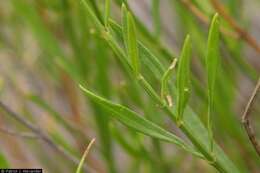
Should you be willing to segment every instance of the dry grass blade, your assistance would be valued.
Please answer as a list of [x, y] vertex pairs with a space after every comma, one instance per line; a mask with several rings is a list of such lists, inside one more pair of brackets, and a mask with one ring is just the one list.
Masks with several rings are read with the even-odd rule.
[[79, 164], [77, 168], [76, 173], [80, 173], [82, 169], [84, 162], [84, 161], [88, 154], [92, 145], [94, 144], [95, 140], [95, 138], [93, 138], [88, 145], [83, 155]]

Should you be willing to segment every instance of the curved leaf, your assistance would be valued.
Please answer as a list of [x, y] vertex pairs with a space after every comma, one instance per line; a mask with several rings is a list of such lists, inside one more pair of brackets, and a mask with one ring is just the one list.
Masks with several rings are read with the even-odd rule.
[[148, 120], [139, 115], [135, 112], [121, 105], [113, 103], [112, 102], [101, 97], [96, 95], [82, 86], [80, 84], [80, 87], [89, 98], [101, 105], [108, 111], [112, 114], [108, 114], [127, 126], [133, 129], [149, 136], [155, 138], [172, 143], [173, 143], [196, 156], [201, 157], [202, 157], [196, 150], [186, 145], [183, 140], [178, 137], [175, 135], [165, 130], [159, 126]]
[[140, 66], [139, 57], [137, 41], [136, 34], [136, 30], [134, 20], [131, 14], [128, 11], [127, 18], [127, 41], [128, 55], [130, 58], [132, 67], [133, 67], [134, 72], [136, 76], [139, 74], [140, 70]]

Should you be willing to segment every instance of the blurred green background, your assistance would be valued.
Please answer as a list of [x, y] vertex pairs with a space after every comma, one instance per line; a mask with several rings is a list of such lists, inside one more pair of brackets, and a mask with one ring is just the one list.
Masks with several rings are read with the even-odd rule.
[[[68, 154], [79, 159], [92, 137], [97, 139], [87, 158], [86, 163], [91, 172], [107, 173], [164, 172], [180, 173], [199, 172], [217, 172], [207, 162], [194, 158], [188, 153], [181, 150], [173, 145], [144, 136], [124, 126], [108, 116], [108, 112], [97, 104], [86, 97], [78, 87], [79, 82], [83, 84], [100, 95], [130, 108], [143, 115], [150, 120], [188, 141], [180, 131], [149, 98], [141, 88], [130, 78], [121, 63], [87, 14], [83, 4], [78, 0], [0, 0], [0, 98], [3, 103], [46, 133], [57, 145], [62, 147]], [[192, 42], [192, 87], [189, 105], [204, 123], [206, 123], [207, 108], [206, 73], [204, 58], [207, 40], [209, 22], [216, 10], [211, 0], [127, 0], [111, 0], [111, 11], [110, 18], [120, 23], [121, 17], [121, 5], [124, 1], [135, 17], [138, 40], [143, 44], [154, 54], [164, 67], [168, 67], [174, 57], [178, 57], [186, 34], [190, 34]], [[220, 69], [217, 76], [214, 113], [213, 118], [213, 130], [215, 139], [229, 157], [242, 172], [260, 173], [260, 160], [250, 143], [241, 122], [241, 116], [260, 73], [260, 54], [249, 44], [241, 38], [225, 19], [221, 18], [221, 26], [222, 30], [220, 49], [221, 60]], [[4, 111], [0, 109], [0, 168], [43, 168], [45, 172], [75, 172], [77, 165], [56, 151], [17, 121], [13, 119]], [[249, 1], [241, 0], [225, 0], [219, 1], [237, 24], [251, 35], [255, 40], [260, 42], [260, 1], [256, 0]], [[104, 16], [105, 0], [87, 0], [99, 20], [103, 21]], [[160, 82], [157, 77], [151, 74], [151, 66], [148, 61], [148, 66], [142, 68], [143, 74], [159, 94], [160, 88]], [[259, 100], [255, 104], [251, 115], [256, 134], [260, 133]], [[172, 83], [176, 80], [173, 74]], [[173, 106], [176, 100], [173, 96]]]

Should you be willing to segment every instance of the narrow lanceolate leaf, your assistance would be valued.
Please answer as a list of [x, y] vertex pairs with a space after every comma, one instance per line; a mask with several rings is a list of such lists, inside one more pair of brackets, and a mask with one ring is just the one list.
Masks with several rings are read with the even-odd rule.
[[83, 155], [77, 168], [76, 173], [81, 173], [82, 171], [82, 169], [85, 159], [87, 156], [89, 152], [91, 147], [94, 143], [95, 142], [95, 138], [93, 138], [88, 145]]
[[[211, 157], [209, 150], [208, 152], [208, 134], [207, 130], [202, 123], [196, 114], [187, 106], [187, 112], [186, 116], [183, 117], [183, 128], [185, 128], [185, 130], [183, 130], [191, 140], [196, 147], [209, 159], [212, 159], [212, 155]], [[218, 145], [215, 145], [214, 150], [216, 150], [216, 164], [214, 165], [219, 171], [224, 172], [233, 172], [237, 173], [241, 172], [237, 168]], [[153, 58], [151, 57], [154, 57], [147, 48], [143, 47], [143, 45], [139, 43], [140, 48], [140, 59], [144, 58], [148, 60], [156, 60], [156, 61], [153, 62], [155, 63], [153, 67], [157, 68], [157, 70], [155, 71], [151, 71], [153, 75], [157, 75], [156, 71], [159, 72], [158, 75], [159, 77], [162, 76], [164, 71], [166, 71], [166, 70], [163, 65], [159, 61]], [[126, 58], [124, 53], [118, 44], [114, 44], [117, 43], [113, 41], [113, 43], [111, 47], [115, 52], [117, 56], [116, 57], [120, 59], [121, 62], [125, 62], [127, 63], [123, 63], [123, 67], [126, 64], [130, 67], [128, 63], [126, 61]], [[122, 32], [120, 31], [121, 27], [117, 24], [114, 21], [110, 20], [110, 24], [111, 30], [115, 31], [115, 32], [122, 37]], [[146, 50], [143, 56], [142, 58], [142, 52], [141, 50]], [[131, 75], [132, 77], [133, 73], [128, 73], [130, 77]]]
[[183, 140], [171, 133], [165, 130], [159, 126], [148, 120], [139, 115], [135, 112], [121, 105], [113, 103], [110, 101], [101, 97], [96, 95], [82, 86], [80, 84], [80, 87], [85, 93], [89, 98], [101, 105], [109, 112], [110, 112], [109, 116], [111, 116], [127, 126], [135, 130], [154, 138], [176, 144], [177, 145], [185, 150], [198, 157], [202, 157], [201, 154], [197, 153], [196, 150], [186, 145]]
[[106, 0], [105, 3], [105, 19], [104, 20], [106, 28], [108, 26], [108, 22], [110, 14], [111, 2], [111, 0]]
[[129, 58], [130, 58], [132, 67], [136, 76], [139, 74], [140, 68], [139, 56], [138, 52], [138, 48], [136, 34], [136, 30], [134, 20], [131, 14], [128, 11], [127, 16], [127, 47], [128, 51], [127, 51]]
[[210, 27], [208, 38], [207, 48], [206, 61], [207, 72], [208, 90], [208, 129], [210, 141], [210, 148], [212, 152], [213, 150], [213, 140], [212, 125], [211, 118], [213, 106], [214, 95], [214, 91], [215, 83], [217, 72], [219, 61], [219, 51], [218, 47], [219, 43], [219, 25], [218, 14], [215, 14], [212, 20]]
[[[166, 100], [169, 94], [168, 87], [168, 82], [171, 75], [176, 65], [177, 61], [177, 60], [175, 57], [172, 63], [168, 69], [167, 69], [163, 75], [161, 82], [161, 99], [165, 99], [166, 97]], [[171, 104], [170, 102], [167, 103]], [[169, 106], [171, 106], [170, 104]]]
[[[163, 64], [159, 61], [157, 57], [151, 53], [151, 51], [146, 48], [141, 42], [138, 42], [139, 51], [139, 55], [140, 61], [142, 66], [146, 66], [158, 79], [162, 76], [165, 70]], [[110, 19], [109, 22], [109, 24], [111, 28], [111, 30], [115, 32], [120, 39], [125, 40], [123, 36], [123, 28], [114, 21]]]
[[187, 102], [189, 98], [190, 92], [190, 65], [191, 49], [190, 36], [188, 35], [185, 40], [183, 46], [179, 62], [178, 66], [177, 77], [177, 120], [182, 122], [184, 110], [186, 106]]

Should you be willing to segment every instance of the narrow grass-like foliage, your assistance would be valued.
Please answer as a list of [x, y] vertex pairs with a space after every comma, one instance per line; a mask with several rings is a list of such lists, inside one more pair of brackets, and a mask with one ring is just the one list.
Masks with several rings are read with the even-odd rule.
[[213, 144], [214, 144], [213, 140], [212, 123], [212, 119], [211, 117], [213, 113], [214, 99], [214, 93], [218, 66], [219, 64], [219, 48], [218, 50], [219, 42], [219, 27], [218, 14], [215, 14], [212, 20], [211, 25], [209, 31], [206, 59], [208, 88], [208, 118], [207, 122], [208, 130], [210, 141], [210, 149], [213, 153]]
[[[226, 156], [223, 156], [223, 154], [219, 154], [216, 159], [213, 158], [210, 151], [204, 148], [203, 146], [205, 143], [204, 144], [200, 143], [200, 139], [193, 135], [195, 131], [189, 131], [192, 126], [196, 127], [193, 125], [195, 124], [190, 124], [191, 121], [189, 119], [185, 119], [181, 125], [181, 128], [187, 135], [192, 141], [194, 145], [196, 145], [200, 151], [205, 157], [205, 158], [211, 162], [212, 162], [213, 159], [215, 161], [211, 164], [214, 166], [219, 170], [224, 170], [227, 172], [231, 171], [240, 172], [230, 163], [226, 162]], [[113, 37], [110, 33], [106, 33], [106, 39], [110, 45], [117, 55], [117, 56], [121, 61], [126, 68], [127, 66], [127, 70], [133, 71], [136, 76], [136, 68], [133, 69], [127, 60], [123, 50], [122, 51], [119, 45], [118, 45]], [[144, 77], [140, 76], [139, 79], [141, 85], [152, 99], [159, 104], [164, 105], [164, 103], [149, 84]], [[175, 118], [175, 122], [176, 120], [176, 115], [172, 112], [168, 106], [165, 107], [163, 106], [165, 111], [173, 118]], [[89, 7], [87, 9], [89, 14], [92, 16], [93, 13]], [[189, 51], [184, 50], [184, 54], [184, 59], [187, 58], [185, 54]], [[207, 138], [207, 142], [206, 143], [211, 139]], [[109, 105], [112, 107], [115, 105]], [[90, 95], [88, 96], [94, 96], [92, 95], [88, 94]], [[131, 125], [127, 123], [127, 125], [129, 125], [130, 126]], [[94, 18], [98, 19], [97, 18], [93, 16]], [[183, 64], [187, 64], [189, 63], [185, 63]], [[117, 108], [120, 110], [122, 109]], [[131, 74], [131, 72], [128, 73]], [[187, 40], [186, 43], [187, 45]], [[129, 51], [129, 46], [128, 49]], [[187, 125], [185, 124], [188, 123]]]
[[183, 46], [179, 62], [177, 76], [177, 123], [181, 123], [181, 122], [183, 118], [184, 111], [190, 95], [190, 71], [190, 63], [191, 49], [190, 36], [188, 35], [185, 40]]
[[[258, 60], [253, 56], [247, 59], [248, 52], [254, 51], [258, 53], [259, 44], [249, 31], [255, 30], [255, 11], [251, 6], [257, 5], [254, 0], [245, 8], [249, 13], [241, 15], [245, 5], [239, 1], [218, 1], [180, 0], [162, 1], [158, 0], [144, 1], [110, 0], [36, 0], [10, 0], [0, 2], [1, 15], [0, 44], [1, 73], [0, 82], [0, 127], [1, 146], [0, 155], [0, 168], [12, 168], [23, 165], [38, 165], [48, 172], [101, 172], [114, 173], [127, 172], [131, 173], [146, 172], [151, 173], [190, 172], [207, 172], [240, 173], [258, 172], [260, 163], [259, 158], [251, 145], [256, 145], [256, 137], [259, 130], [255, 124], [259, 119], [257, 115], [258, 108], [249, 102], [245, 112], [249, 114], [252, 121], [243, 121], [246, 131], [241, 124], [239, 115], [244, 102], [243, 96], [250, 96], [250, 88], [245, 88], [259, 79], [259, 73], [256, 69]], [[93, 138], [97, 139], [94, 152], [89, 152]], [[257, 88], [252, 95], [256, 97]], [[255, 135], [250, 127], [254, 127]], [[250, 62], [256, 62], [253, 67]], [[27, 146], [25, 150], [20, 146]], [[89, 144], [86, 150], [85, 144]], [[14, 147], [16, 152], [12, 152]]]

